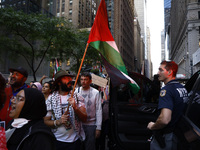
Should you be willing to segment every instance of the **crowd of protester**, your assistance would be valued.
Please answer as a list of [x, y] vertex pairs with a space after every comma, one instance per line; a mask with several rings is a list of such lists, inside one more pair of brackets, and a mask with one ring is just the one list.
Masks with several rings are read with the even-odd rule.
[[51, 80], [43, 82], [43, 80], [48, 77], [44, 75], [39, 81], [33, 81], [27, 83], [28, 74], [27, 70], [22, 67], [10, 68], [10, 75], [7, 80], [0, 72], [0, 99], [0, 126], [0, 149], [3, 150], [30, 149], [34, 150], [41, 149], [57, 150], [61, 149], [76, 150], [105, 150], [105, 138], [108, 134], [108, 109], [109, 99], [108, 88], [96, 87], [97, 88], [92, 87], [92, 78], [90, 72], [84, 73], [86, 72], [81, 73], [80, 78], [80, 82], [76, 87], [74, 94], [72, 91], [74, 76], [68, 72], [63, 70], [58, 71], [55, 75], [55, 78]]

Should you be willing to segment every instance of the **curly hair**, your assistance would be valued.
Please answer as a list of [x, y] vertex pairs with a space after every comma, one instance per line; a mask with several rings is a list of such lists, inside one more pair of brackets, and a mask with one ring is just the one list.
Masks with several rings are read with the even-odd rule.
[[6, 85], [6, 81], [2, 74], [0, 72], [0, 111], [3, 107], [6, 99], [5, 89]]

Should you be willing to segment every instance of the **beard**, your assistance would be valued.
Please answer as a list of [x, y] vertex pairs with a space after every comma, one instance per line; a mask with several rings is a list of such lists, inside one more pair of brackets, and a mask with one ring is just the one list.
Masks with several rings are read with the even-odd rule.
[[24, 84], [22, 78], [20, 81], [13, 78], [11, 78], [10, 83], [11, 86], [15, 88], [16, 88], [20, 87]]
[[61, 82], [61, 90], [65, 92], [68, 92], [72, 90], [72, 86], [71, 85], [70, 86], [71, 82], [69, 82], [66, 84]]

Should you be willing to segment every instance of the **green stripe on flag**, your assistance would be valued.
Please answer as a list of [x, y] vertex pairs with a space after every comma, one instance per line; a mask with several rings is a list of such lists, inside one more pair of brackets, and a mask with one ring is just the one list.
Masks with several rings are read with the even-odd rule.
[[123, 61], [119, 52], [112, 47], [106, 42], [100, 41], [94, 41], [96, 42], [91, 42], [90, 45], [99, 51], [108, 62], [116, 68], [128, 75], [125, 65]]
[[137, 94], [139, 92], [140, 88], [137, 84], [129, 83], [130, 88], [134, 94]]

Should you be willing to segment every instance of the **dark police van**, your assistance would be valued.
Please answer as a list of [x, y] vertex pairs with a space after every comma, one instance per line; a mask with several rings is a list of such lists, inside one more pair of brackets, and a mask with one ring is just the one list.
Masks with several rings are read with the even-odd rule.
[[[141, 89], [138, 94], [134, 95], [130, 90], [128, 85], [123, 84], [115, 88], [112, 88], [112, 84], [111, 82], [110, 95], [110, 106], [109, 110], [110, 118], [109, 143], [108, 141], [109, 150], [146, 150], [150, 149], [150, 141], [149, 139], [152, 135], [152, 131], [148, 130], [147, 126], [150, 121], [156, 121], [158, 116], [157, 105], [158, 105], [159, 89], [158, 82], [154, 82], [150, 80], [144, 76], [140, 74], [132, 72], [128, 75], [137, 82]], [[189, 95], [189, 101], [187, 109], [183, 118], [181, 118], [178, 129], [179, 129], [177, 136], [181, 137], [180, 138], [181, 145], [179, 149], [183, 150], [192, 149], [196, 150], [200, 150], [200, 71], [197, 71], [187, 82], [185, 86], [188, 91]]]

